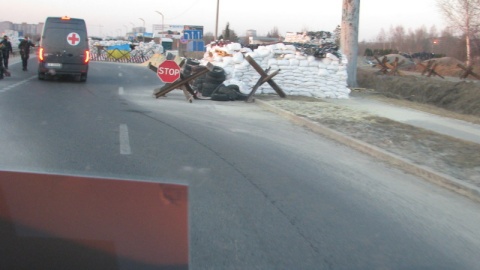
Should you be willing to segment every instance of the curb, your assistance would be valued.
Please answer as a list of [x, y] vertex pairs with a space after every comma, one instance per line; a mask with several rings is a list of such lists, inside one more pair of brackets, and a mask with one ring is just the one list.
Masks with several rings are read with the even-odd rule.
[[345, 145], [356, 150], [388, 163], [398, 168], [423, 179], [429, 182], [433, 183], [464, 196], [476, 202], [480, 202], [480, 189], [477, 187], [442, 173], [436, 172], [427, 167], [415, 164], [404, 158], [388, 152], [375, 146], [366, 143], [329, 128], [325, 126], [276, 107], [259, 99], [255, 99], [255, 103], [267, 110], [275, 113], [289, 120], [297, 125], [305, 127], [316, 133]]

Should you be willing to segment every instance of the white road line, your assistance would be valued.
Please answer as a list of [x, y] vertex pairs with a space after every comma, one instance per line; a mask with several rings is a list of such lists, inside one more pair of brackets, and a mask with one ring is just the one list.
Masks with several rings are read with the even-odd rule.
[[124, 95], [124, 88], [123, 87], [119, 87], [118, 92], [119, 95]]
[[36, 75], [34, 76], [33, 76], [27, 79], [23, 80], [11, 85], [9, 85], [1, 89], [0, 88], [0, 93], [3, 92], [5, 92], [11, 90], [13, 88], [23, 84], [35, 78], [37, 78], [37, 75]]
[[131, 150], [129, 141], [128, 126], [125, 124], [121, 124], [119, 128], [119, 134], [120, 150], [120, 154], [125, 155], [129, 155], [131, 154]]
[[119, 72], [118, 77], [122, 77], [123, 75], [124, 74], [120, 73]]

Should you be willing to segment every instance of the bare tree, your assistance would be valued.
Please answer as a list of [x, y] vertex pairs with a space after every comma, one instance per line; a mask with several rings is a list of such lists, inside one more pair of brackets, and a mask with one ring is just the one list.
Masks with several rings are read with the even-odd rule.
[[222, 35], [218, 38], [221, 39], [228, 40], [234, 42], [238, 42], [238, 37], [234, 30], [230, 29], [230, 24], [228, 21], [225, 28], [222, 32]]
[[381, 29], [377, 37], [377, 42], [381, 44], [383, 44], [383, 50], [385, 50], [386, 49], [387, 35], [384, 29], [385, 28], [381, 28]]
[[359, 21], [360, 7], [360, 0], [343, 0], [343, 8], [341, 29], [342, 31], [341, 41], [340, 42], [343, 53], [347, 56], [348, 62], [347, 67], [347, 71], [348, 77], [347, 82], [348, 86], [353, 87], [358, 87], [357, 76], [357, 68], [358, 46]]
[[431, 50], [431, 46], [428, 32], [426, 27], [423, 25], [415, 30], [415, 51], [420, 52], [430, 52]]
[[391, 38], [394, 45], [393, 49], [395, 49], [398, 51], [406, 51], [405, 47], [404, 49], [404, 44], [406, 35], [404, 27], [400, 25], [398, 25], [392, 29], [393, 31], [391, 34]]
[[471, 41], [478, 32], [480, 24], [480, 0], [437, 0], [437, 4], [441, 11], [448, 21], [450, 26], [461, 31], [465, 38], [466, 48], [466, 64], [471, 66], [472, 62], [472, 58]]
[[213, 33], [211, 32], [206, 32], [203, 36], [203, 42], [204, 40], [205, 44], [209, 44], [214, 41], [215, 41], [215, 37]]
[[272, 30], [268, 32], [267, 37], [275, 38], [279, 38], [280, 36], [279, 32], [278, 27], [276, 27], [276, 26], [272, 28]]

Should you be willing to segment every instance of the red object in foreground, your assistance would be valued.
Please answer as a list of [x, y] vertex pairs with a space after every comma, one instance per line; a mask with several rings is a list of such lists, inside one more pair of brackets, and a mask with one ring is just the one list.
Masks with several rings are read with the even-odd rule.
[[183, 185], [146, 182], [30, 173], [0, 172], [0, 269], [188, 269], [188, 187]]
[[179, 79], [180, 77], [180, 68], [178, 64], [174, 61], [172, 60], [165, 60], [165, 61], [161, 63], [158, 67], [157, 72], [158, 77], [165, 83], [172, 83]]

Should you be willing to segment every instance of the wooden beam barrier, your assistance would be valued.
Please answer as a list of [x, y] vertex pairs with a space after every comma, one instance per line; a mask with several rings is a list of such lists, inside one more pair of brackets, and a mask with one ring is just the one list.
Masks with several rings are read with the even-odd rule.
[[[198, 78], [212, 70], [214, 66], [210, 63], [206, 64], [206, 68], [192, 75], [186, 76], [182, 74], [180, 75], [180, 79], [173, 83], [168, 83], [163, 86], [155, 91], [156, 98], [164, 96], [175, 89], [179, 89], [183, 91], [187, 100], [190, 104], [194, 99], [199, 99], [194, 91], [191, 87], [189, 83], [194, 80]], [[150, 62], [148, 66], [152, 71], [157, 72], [158, 67], [153, 66]], [[183, 60], [180, 66], [182, 66], [185, 62]]]
[[422, 76], [426, 74], [427, 77], [436, 76], [438, 76], [442, 78], [442, 79], [446, 79], [444, 77], [437, 72], [435, 70], [438, 65], [434, 60], [428, 60], [426, 67], [424, 64], [420, 63], [418, 65], [423, 68], [422, 75]]
[[399, 62], [399, 58], [397, 57], [395, 57], [395, 59], [393, 63], [391, 64], [387, 62], [387, 63], [384, 64], [391, 70], [387, 73], [390, 75], [398, 75], [403, 76], [403, 75], [398, 69], [400, 65], [404, 63], [404, 61], [403, 60]]
[[256, 62], [251, 56], [248, 56], [245, 58], [254, 69], [260, 74], [260, 78], [252, 89], [247, 98], [244, 102], [251, 102], [254, 100], [253, 97], [255, 93], [261, 85], [265, 83], [266, 82], [271, 86], [280, 97], [284, 98], [287, 96], [286, 95], [282, 89], [273, 81], [273, 77], [277, 75], [280, 71], [281, 70], [276, 70], [276, 71], [270, 74], [268, 74], [270, 68], [263, 70]]
[[477, 79], [479, 79], [480, 81], [480, 76], [477, 74], [473, 72], [473, 66], [469, 65], [471, 66], [466, 67], [461, 64], [457, 64], [457, 66], [461, 68], [464, 72], [460, 77], [461, 79], [465, 79], [470, 75], [471, 75]]
[[388, 61], [386, 57], [384, 56], [381, 61], [377, 56], [374, 56], [375, 59], [380, 67], [379, 73], [387, 74], [389, 69], [387, 65], [386, 65]]
[[418, 63], [418, 65], [422, 68], [423, 68], [421, 75], [424, 76], [425, 74], [429, 72], [434, 62], [433, 60], [429, 60], [427, 63], [427, 65], [421, 64], [423, 63]]

